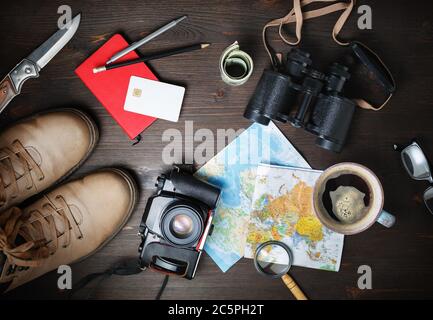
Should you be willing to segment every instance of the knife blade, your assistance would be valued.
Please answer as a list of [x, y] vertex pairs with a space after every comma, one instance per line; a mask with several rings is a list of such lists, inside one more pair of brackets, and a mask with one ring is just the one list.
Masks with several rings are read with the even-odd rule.
[[13, 98], [20, 94], [24, 82], [31, 78], [37, 78], [41, 69], [43, 69], [72, 38], [76, 32], [79, 26], [81, 18], [81, 14], [79, 14], [73, 18], [71, 22], [60, 29], [28, 56], [21, 61], [8, 75], [0, 82], [0, 113], [3, 111]]

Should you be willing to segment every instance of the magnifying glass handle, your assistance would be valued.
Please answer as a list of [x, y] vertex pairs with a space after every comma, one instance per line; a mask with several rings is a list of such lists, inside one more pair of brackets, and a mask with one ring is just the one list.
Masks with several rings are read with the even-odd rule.
[[287, 274], [286, 274], [282, 276], [282, 279], [285, 284], [287, 287], [292, 293], [297, 300], [308, 300], [308, 299], [304, 294], [297, 284], [291, 276]]

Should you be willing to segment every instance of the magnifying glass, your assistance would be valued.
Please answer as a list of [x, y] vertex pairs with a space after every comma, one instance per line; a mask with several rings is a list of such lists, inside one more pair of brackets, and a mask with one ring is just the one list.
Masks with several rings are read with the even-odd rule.
[[290, 275], [287, 274], [293, 262], [293, 256], [289, 247], [284, 243], [277, 241], [268, 241], [258, 246], [254, 260], [254, 264], [258, 272], [272, 278], [281, 278], [287, 287], [292, 293], [297, 300], [308, 300], [302, 291]]

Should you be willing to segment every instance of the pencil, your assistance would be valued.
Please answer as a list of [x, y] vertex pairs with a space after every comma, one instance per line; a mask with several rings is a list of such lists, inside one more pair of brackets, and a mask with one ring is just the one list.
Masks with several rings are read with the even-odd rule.
[[92, 73], [98, 73], [113, 69], [114, 69], [131, 65], [152, 60], [154, 60], [183, 53], [189, 52], [206, 48], [211, 45], [208, 43], [202, 43], [200, 44], [196, 44], [189, 46], [179, 48], [170, 50], [163, 52], [156, 53], [145, 56], [141, 58], [113, 64], [108, 64], [104, 66], [94, 68]]
[[106, 63], [106, 64], [110, 64], [122, 57], [128, 53], [136, 49], [146, 43], [157, 37], [165, 32], [169, 30], [185, 19], [187, 18], [187, 16], [183, 16], [179, 18], [170, 22], [144, 38], [132, 44], [125, 49], [117, 53], [109, 59]]

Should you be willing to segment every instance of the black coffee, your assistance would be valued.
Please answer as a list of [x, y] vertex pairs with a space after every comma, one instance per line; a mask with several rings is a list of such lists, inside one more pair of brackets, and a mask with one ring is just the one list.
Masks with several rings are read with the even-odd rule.
[[322, 201], [325, 208], [330, 216], [337, 221], [341, 221], [337, 217], [333, 210], [333, 206], [331, 197], [330, 193], [336, 191], [340, 186], [352, 187], [365, 194], [364, 201], [365, 206], [368, 207], [370, 203], [370, 192], [369, 188], [367, 184], [363, 179], [356, 175], [352, 174], [344, 174], [332, 179], [327, 180], [325, 187], [325, 190], [322, 197]]

